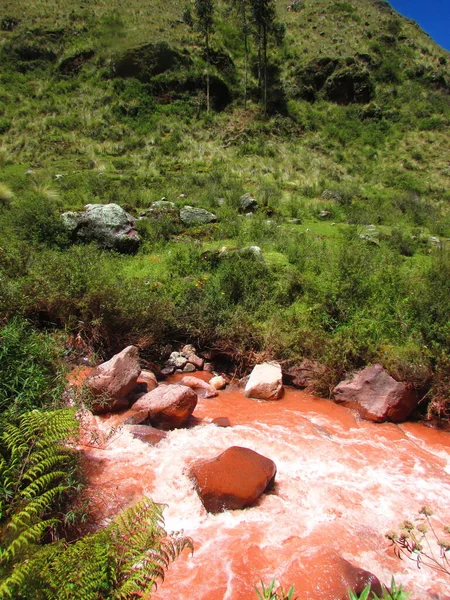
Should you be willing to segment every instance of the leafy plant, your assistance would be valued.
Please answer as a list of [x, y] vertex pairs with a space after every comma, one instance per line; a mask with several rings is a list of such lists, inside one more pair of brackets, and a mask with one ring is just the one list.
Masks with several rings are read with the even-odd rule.
[[299, 597], [293, 597], [294, 591], [294, 585], [291, 586], [288, 591], [284, 591], [283, 586], [276, 587], [276, 580], [274, 579], [266, 586], [262, 580], [260, 584], [262, 589], [255, 588], [259, 600], [295, 600]]
[[[450, 551], [450, 537], [439, 537], [430, 517], [434, 514], [429, 507], [423, 506], [419, 513], [420, 516], [415, 524], [410, 521], [405, 521], [401, 523], [399, 532], [392, 531], [387, 533], [386, 536], [392, 543], [396, 555], [400, 558], [406, 557], [411, 560], [417, 563], [418, 569], [422, 566], [426, 566], [445, 574], [450, 575], [450, 563], [448, 555]], [[450, 534], [450, 527], [446, 526], [442, 528], [446, 535]]]
[[397, 586], [394, 577], [392, 577], [390, 589], [384, 588], [382, 597], [380, 598], [375, 592], [371, 592], [371, 586], [369, 583], [363, 590], [360, 595], [359, 595], [352, 591], [349, 591], [349, 600], [405, 600], [409, 597], [409, 593], [403, 591], [402, 586]]
[[33, 556], [17, 565], [11, 576], [0, 586], [0, 598], [14, 598], [14, 592], [19, 590], [22, 598], [32, 600], [130, 600], [149, 596], [163, 578], [169, 565], [186, 547], [193, 551], [192, 540], [178, 533], [168, 535], [164, 529], [163, 505], [156, 504], [150, 499], [145, 499], [120, 515], [105, 529], [83, 538], [72, 544], [63, 541], [38, 549]]

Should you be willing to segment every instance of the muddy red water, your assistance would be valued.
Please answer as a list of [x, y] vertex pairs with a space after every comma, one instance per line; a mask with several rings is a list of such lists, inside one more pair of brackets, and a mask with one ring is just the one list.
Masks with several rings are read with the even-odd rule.
[[[100, 449], [89, 445], [85, 450], [91, 496], [96, 499], [98, 517], [106, 521], [120, 509], [135, 502], [144, 494], [168, 506], [165, 512], [166, 528], [171, 531], [182, 530], [194, 539], [195, 551], [191, 557], [187, 552], [170, 566], [164, 583], [154, 595], [155, 600], [256, 600], [255, 586], [261, 579], [266, 583], [274, 578], [286, 588], [293, 584], [300, 600], [344, 600], [347, 596], [346, 561], [376, 574], [381, 581], [388, 584], [392, 576], [410, 592], [410, 600], [450, 600], [448, 576], [395, 557], [384, 534], [406, 519], [414, 520], [423, 505], [431, 506], [439, 517], [435, 522], [438, 532], [450, 521], [450, 434], [429, 429], [417, 424], [375, 424], [359, 420], [348, 409], [294, 390], [287, 390], [281, 401], [265, 402], [245, 398], [242, 391], [235, 388], [223, 391], [214, 399], [200, 399], [195, 412], [196, 424], [190, 428], [173, 431], [155, 448], [133, 438], [119, 427], [106, 437], [99, 431]], [[188, 465], [201, 458], [211, 458], [233, 445], [248, 447], [274, 460], [278, 468], [275, 490], [265, 496], [252, 508], [212, 515], [205, 511], [187, 475]], [[208, 421], [221, 416], [229, 417], [232, 428], [219, 428]], [[101, 431], [118, 422], [117, 417], [96, 419]]]

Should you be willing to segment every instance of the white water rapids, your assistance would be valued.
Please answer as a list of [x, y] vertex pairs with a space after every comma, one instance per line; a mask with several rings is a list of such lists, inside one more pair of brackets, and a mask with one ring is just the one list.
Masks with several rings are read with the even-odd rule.
[[[98, 520], [107, 520], [145, 495], [167, 505], [164, 515], [168, 532], [182, 530], [194, 540], [195, 550], [192, 556], [186, 551], [168, 570], [165, 581], [154, 595], [155, 600], [256, 600], [255, 587], [261, 579], [267, 584], [274, 576], [286, 589], [293, 583], [300, 600], [344, 600], [347, 596], [347, 582], [342, 572], [342, 558], [373, 573], [385, 584], [389, 584], [392, 576], [410, 592], [410, 600], [450, 600], [449, 576], [395, 557], [385, 534], [405, 519], [414, 520], [423, 505], [431, 506], [436, 514], [433, 523], [442, 536], [442, 526], [450, 523], [450, 434], [429, 429], [418, 424], [375, 424], [360, 420], [348, 409], [294, 390], [287, 390], [283, 399], [277, 402], [263, 402], [245, 398], [241, 390], [231, 388], [210, 399], [200, 399], [194, 414], [198, 423], [187, 429], [174, 430], [154, 448], [118, 428], [102, 448], [85, 447], [90, 496], [96, 501]], [[196, 460], [213, 457], [234, 445], [247, 447], [273, 460], [277, 466], [276, 488], [252, 508], [213, 515], [205, 511], [187, 474], [188, 466]], [[207, 422], [218, 416], [228, 416], [233, 427], [221, 428]], [[96, 419], [103, 429], [115, 421], [111, 419]]]

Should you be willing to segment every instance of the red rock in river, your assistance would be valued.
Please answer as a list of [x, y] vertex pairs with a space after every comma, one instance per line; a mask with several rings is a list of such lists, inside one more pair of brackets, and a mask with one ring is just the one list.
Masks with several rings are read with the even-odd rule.
[[398, 423], [406, 420], [417, 406], [418, 399], [414, 391], [410, 389], [406, 384], [397, 382], [387, 373], [381, 365], [375, 364], [364, 369], [358, 373], [354, 374], [352, 378], [339, 383], [333, 391], [336, 402], [357, 410], [362, 417], [368, 420], [376, 422], [392, 421]]
[[216, 397], [218, 394], [216, 388], [211, 385], [198, 377], [192, 376], [184, 376], [180, 382], [180, 384], [191, 388], [195, 390], [199, 390], [205, 398], [209, 398]]
[[99, 399], [92, 407], [94, 414], [100, 414], [116, 410], [120, 410], [128, 406], [128, 397], [136, 386], [139, 375], [141, 371], [139, 364], [138, 349], [134, 346], [129, 346], [114, 356], [108, 361], [97, 366], [89, 377], [85, 380], [84, 385]]
[[227, 510], [241, 509], [252, 505], [265, 491], [273, 486], [277, 469], [273, 461], [248, 448], [233, 446], [226, 450], [218, 456], [210, 460], [200, 461], [192, 466], [189, 474], [194, 483], [203, 504], [208, 512], [217, 513]]
[[133, 406], [134, 411], [140, 411], [147, 410], [150, 422], [155, 427], [166, 430], [183, 427], [187, 423], [197, 404], [197, 395], [191, 388], [181, 385], [171, 384], [173, 385], [162, 385], [141, 397]]

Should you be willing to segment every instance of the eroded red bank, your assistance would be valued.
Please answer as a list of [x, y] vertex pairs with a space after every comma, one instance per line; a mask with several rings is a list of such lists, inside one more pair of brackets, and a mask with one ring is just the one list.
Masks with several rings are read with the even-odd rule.
[[[107, 435], [108, 426], [118, 424], [118, 417], [98, 417], [89, 424], [84, 452], [90, 495], [95, 501], [98, 521], [108, 520], [121, 509], [134, 503], [144, 494], [168, 505], [165, 514], [167, 530], [184, 530], [195, 542], [194, 556], [184, 555], [170, 567], [165, 581], [153, 597], [157, 600], [256, 600], [255, 587], [262, 578], [266, 583], [274, 577], [287, 588], [293, 583], [301, 600], [337, 600], [347, 598], [347, 589], [355, 577], [351, 565], [374, 572], [384, 583], [389, 583], [392, 575], [411, 592], [411, 600], [448, 600], [448, 578], [426, 568], [418, 569], [414, 563], [398, 561], [384, 535], [405, 519], [414, 519], [423, 505], [432, 506], [439, 518], [436, 525], [450, 523], [450, 434], [432, 430], [416, 424], [376, 424], [358, 420], [348, 409], [294, 390], [287, 390], [281, 401], [267, 402], [246, 399], [240, 389], [230, 388], [211, 399], [199, 399], [193, 427], [172, 431], [154, 448], [134, 438], [119, 426]], [[278, 469], [275, 489], [252, 508], [213, 515], [205, 511], [187, 475], [189, 465], [201, 458], [211, 458], [233, 445], [246, 446], [274, 460]], [[232, 428], [219, 428], [209, 422], [224, 415], [230, 419]]]

